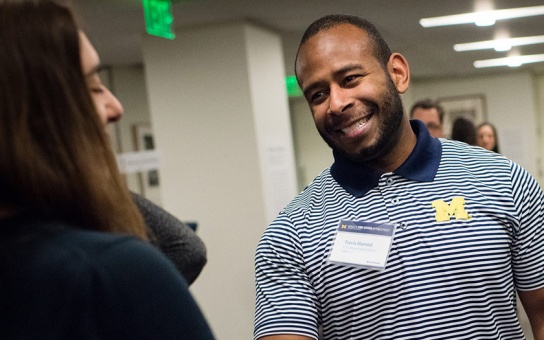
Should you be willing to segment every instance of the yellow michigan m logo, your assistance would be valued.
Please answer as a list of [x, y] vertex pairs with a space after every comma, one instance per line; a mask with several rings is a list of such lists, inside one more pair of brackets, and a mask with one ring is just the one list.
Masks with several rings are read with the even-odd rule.
[[464, 197], [456, 196], [452, 198], [452, 199], [449, 205], [442, 200], [436, 200], [432, 202], [432, 207], [435, 209], [436, 213], [435, 217], [437, 222], [449, 221], [451, 216], [455, 215], [456, 220], [467, 220], [472, 217], [465, 211], [464, 207], [465, 201]]

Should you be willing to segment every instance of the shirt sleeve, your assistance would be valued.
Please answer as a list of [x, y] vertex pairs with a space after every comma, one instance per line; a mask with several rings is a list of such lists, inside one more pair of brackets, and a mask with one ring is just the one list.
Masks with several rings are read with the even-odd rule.
[[518, 219], [519, 223], [516, 227], [516, 235], [514, 236], [513, 251], [513, 269], [516, 288], [523, 291], [534, 290], [544, 287], [544, 243], [544, 199], [543, 192], [534, 178], [525, 170], [520, 166], [511, 162], [512, 185], [514, 205], [518, 215]]
[[318, 312], [316, 294], [310, 283], [304, 264], [302, 248], [294, 226], [286, 214], [281, 213], [278, 217], [268, 228], [263, 235], [257, 248], [255, 261], [256, 275], [256, 305], [254, 339], [268, 335], [281, 334], [295, 334], [317, 339], [318, 333]]

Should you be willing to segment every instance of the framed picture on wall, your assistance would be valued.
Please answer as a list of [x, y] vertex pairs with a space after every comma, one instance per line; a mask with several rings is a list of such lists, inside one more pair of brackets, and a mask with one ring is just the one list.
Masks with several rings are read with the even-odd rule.
[[444, 97], [438, 98], [437, 100], [444, 109], [444, 119], [443, 126], [445, 137], [450, 138], [453, 123], [457, 118], [462, 117], [472, 121], [476, 126], [481, 123], [487, 120], [487, 111], [485, 94], [475, 94], [471, 95]]
[[[160, 205], [160, 181], [158, 168], [154, 170], [146, 171], [139, 174], [141, 189], [141, 194], [148, 199]], [[155, 145], [154, 136], [150, 124], [146, 123], [139, 123], [133, 125], [136, 149], [136, 151], [143, 151], [155, 149]]]

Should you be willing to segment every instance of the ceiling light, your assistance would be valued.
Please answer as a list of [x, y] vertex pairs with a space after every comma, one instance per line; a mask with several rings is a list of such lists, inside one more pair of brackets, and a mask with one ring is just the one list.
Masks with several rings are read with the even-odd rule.
[[512, 68], [516, 67], [520, 67], [523, 63], [518, 59], [520, 58], [512, 58], [508, 61], [507, 62], [507, 66]]
[[493, 17], [488, 15], [487, 12], [480, 12], [475, 15], [474, 21], [475, 25], [480, 26], [490, 26], [494, 25], [496, 21]]
[[544, 34], [539, 36], [535, 36], [512, 38], [497, 39], [484, 41], [456, 44], [453, 47], [455, 51], [459, 52], [477, 50], [490, 49], [494, 49], [497, 51], [506, 51], [510, 50], [514, 46], [518, 46], [544, 43]]
[[512, 46], [512, 44], [505, 40], [497, 40], [495, 43], [494, 47], [493, 47], [495, 51], [500, 52], [508, 51], [511, 50]]
[[544, 54], [538, 54], [534, 55], [527, 55], [508, 57], [492, 59], [483, 60], [479, 60], [474, 62], [474, 67], [479, 68], [489, 67], [506, 66], [516, 67], [524, 64], [531, 63], [544, 62]]
[[474, 23], [478, 25], [493, 25], [496, 20], [501, 20], [531, 16], [544, 15], [544, 6], [534, 6], [530, 7], [526, 7], [507, 9], [494, 10], [468, 13], [453, 15], [428, 18], [423, 18], [418, 22], [424, 27], [432, 27], [452, 25]]

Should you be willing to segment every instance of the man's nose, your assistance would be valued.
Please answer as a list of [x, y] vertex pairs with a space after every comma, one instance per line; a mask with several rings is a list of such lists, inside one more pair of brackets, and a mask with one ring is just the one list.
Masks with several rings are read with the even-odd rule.
[[351, 97], [349, 96], [349, 92], [339, 86], [331, 86], [329, 96], [329, 113], [334, 114], [341, 114], [354, 105]]

